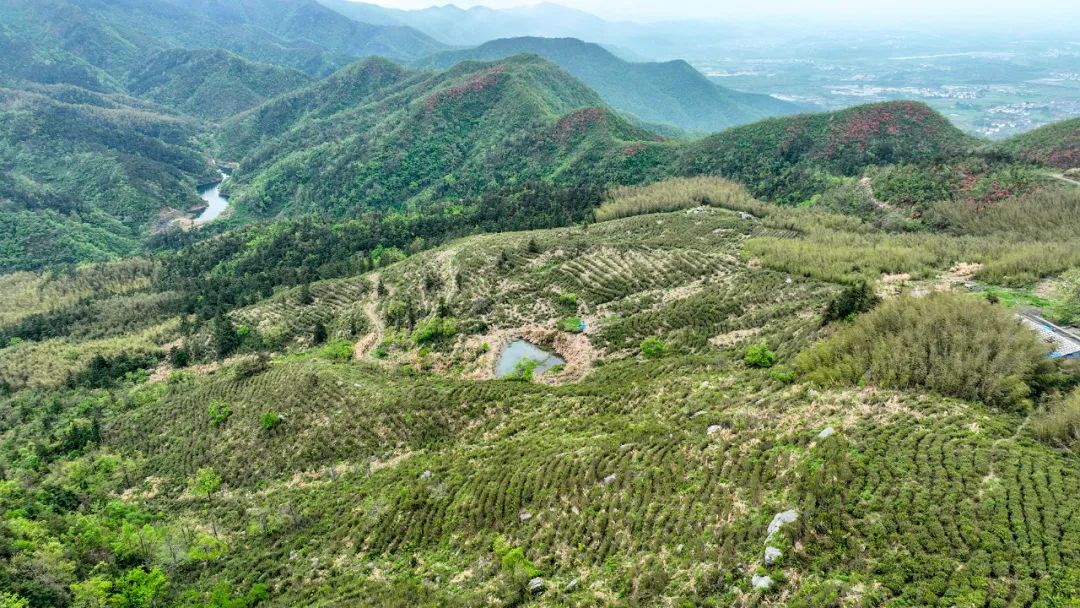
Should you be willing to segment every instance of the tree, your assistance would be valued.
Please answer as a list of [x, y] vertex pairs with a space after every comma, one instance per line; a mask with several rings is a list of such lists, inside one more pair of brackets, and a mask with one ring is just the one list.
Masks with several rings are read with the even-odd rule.
[[215, 349], [217, 355], [219, 359], [223, 359], [234, 353], [239, 346], [240, 340], [235, 327], [231, 320], [219, 311], [217, 315], [214, 317], [212, 331]]
[[846, 287], [834, 298], [830, 301], [823, 316], [823, 323], [827, 323], [847, 319], [859, 314], [870, 310], [879, 303], [880, 299], [866, 281], [859, 281], [858, 283]]
[[[189, 480], [189, 487], [194, 495], [207, 497], [207, 504], [208, 510], [212, 503], [212, 496], [220, 487], [222, 483], [222, 478], [211, 468], [200, 468], [197, 472], [194, 478]], [[215, 538], [218, 535], [215, 522], [211, 519]]]
[[110, 605], [117, 608], [151, 608], [163, 605], [162, 598], [168, 586], [168, 580], [159, 567], [148, 572], [140, 567], [131, 570], [113, 584], [114, 593], [111, 598]]
[[328, 338], [328, 332], [326, 326], [321, 322], [317, 322], [314, 327], [313, 332], [313, 344], [320, 344], [325, 343]]
[[309, 305], [314, 302], [309, 283], [304, 283], [299, 290], [297, 298], [298, 303], [302, 305]]

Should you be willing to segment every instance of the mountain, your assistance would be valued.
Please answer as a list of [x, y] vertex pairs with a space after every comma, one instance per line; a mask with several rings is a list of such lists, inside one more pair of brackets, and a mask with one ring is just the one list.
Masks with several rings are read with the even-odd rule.
[[416, 30], [403, 27], [386, 27], [357, 23], [310, 0], [201, 0], [197, 2], [165, 0], [7, 0], [0, 8], [0, 46], [15, 59], [0, 67], [0, 76], [50, 83], [64, 82], [98, 90], [120, 91], [126, 74], [142, 65], [154, 53], [168, 49], [228, 49], [248, 59], [296, 69], [311, 75], [326, 75], [358, 56], [381, 55], [400, 60], [413, 60], [446, 48]]
[[682, 151], [679, 171], [690, 174], [717, 174], [742, 182], [757, 196], [774, 201], [796, 204], [826, 190], [830, 175], [855, 175], [866, 166], [911, 163], [919, 164], [955, 158], [978, 141], [964, 134], [939, 113], [921, 103], [900, 101], [862, 105], [839, 111], [770, 119], [730, 129], [688, 144]]
[[608, 30], [619, 27], [591, 14], [551, 3], [544, 2], [503, 9], [493, 9], [478, 5], [465, 10], [451, 4], [414, 10], [391, 9], [377, 5], [347, 0], [318, 0], [324, 5], [346, 16], [361, 22], [402, 25], [413, 27], [447, 44], [458, 46], [474, 46], [497, 39], [529, 36], [552, 37], [570, 37], [594, 40]]
[[622, 60], [598, 45], [571, 38], [557, 39], [529, 37], [495, 40], [473, 49], [445, 52], [420, 61], [419, 65], [444, 69], [464, 60], [492, 61], [519, 54], [532, 53], [554, 62], [591, 87], [612, 107], [629, 112], [647, 121], [667, 123], [692, 132], [710, 132], [772, 116], [797, 113], [800, 106], [765, 95], [738, 92], [715, 85], [686, 62], [676, 61], [661, 63], [633, 63]]
[[671, 147], [610, 111], [596, 93], [558, 67], [535, 56], [520, 56], [493, 63], [464, 62], [445, 72], [406, 72], [383, 60], [368, 60], [335, 76], [235, 117], [224, 125], [218, 137], [222, 156], [241, 163], [229, 187], [239, 208], [258, 213], [315, 210], [338, 215], [368, 208], [400, 208], [423, 202], [481, 195], [485, 191], [536, 180], [567, 184], [641, 181]]
[[1011, 138], [998, 144], [1004, 149], [1032, 162], [1064, 170], [1080, 167], [1080, 117], [1069, 120], [1059, 121]]
[[192, 142], [200, 127], [190, 119], [162, 113], [160, 108], [126, 96], [95, 93], [68, 85], [29, 85], [21, 89], [0, 88], [0, 270], [5, 271], [104, 259], [133, 253], [145, 235], [148, 223], [164, 207], [186, 209], [198, 201], [195, 187], [216, 175]]
[[127, 89], [131, 94], [166, 106], [186, 114], [213, 121], [224, 119], [309, 83], [312, 79], [301, 72], [275, 66], [254, 63], [225, 50], [191, 50], [173, 49], [157, 54], [130, 74]]

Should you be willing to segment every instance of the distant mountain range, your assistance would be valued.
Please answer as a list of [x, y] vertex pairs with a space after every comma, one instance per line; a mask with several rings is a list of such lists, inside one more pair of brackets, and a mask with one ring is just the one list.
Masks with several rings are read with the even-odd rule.
[[541, 3], [505, 9], [496, 9], [480, 6], [465, 9], [449, 4], [414, 10], [393, 9], [374, 4], [344, 0], [318, 0], [325, 6], [358, 21], [387, 26], [393, 25], [413, 27], [447, 44], [458, 46], [475, 46], [494, 39], [530, 36], [553, 37], [571, 37], [593, 40], [612, 28], [612, 24], [594, 15], [552, 3]]
[[808, 108], [764, 95], [738, 92], [715, 85], [683, 60], [660, 63], [637, 63], [624, 61], [600, 46], [571, 38], [554, 39], [550, 38], [524, 37], [491, 41], [473, 49], [445, 52], [420, 61], [419, 65], [445, 69], [464, 60], [492, 61], [523, 53], [536, 54], [557, 64], [590, 86], [612, 107], [631, 113], [647, 121], [671, 124], [691, 132], [710, 132], [772, 116], [791, 114]]
[[74, 84], [92, 89], [119, 91], [128, 72], [143, 64], [150, 55], [169, 48], [204, 49], [223, 48], [251, 60], [289, 67], [317, 77], [328, 74], [357, 57], [379, 55], [408, 62], [448, 48], [418, 31], [407, 27], [371, 25], [349, 19], [310, 0], [246, 0], [242, 3], [221, 0], [7, 0], [0, 5], [0, 78]]

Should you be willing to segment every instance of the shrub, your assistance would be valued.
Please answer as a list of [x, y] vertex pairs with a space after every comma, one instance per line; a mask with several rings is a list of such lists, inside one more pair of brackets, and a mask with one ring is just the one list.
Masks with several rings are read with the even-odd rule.
[[539, 361], [530, 358], [526, 358], [518, 361], [515, 365], [513, 372], [506, 379], [525, 382], [532, 382], [536, 367], [539, 365]]
[[760, 368], [768, 368], [774, 365], [776, 357], [775, 353], [770, 350], [767, 342], [763, 341], [748, 348], [743, 359], [749, 366]]
[[569, 333], [580, 333], [584, 331], [584, 321], [579, 317], [569, 317], [560, 321], [559, 325], [562, 331]]
[[1032, 420], [1032, 426], [1037, 436], [1051, 444], [1059, 446], [1064, 446], [1075, 451], [1080, 448], [1080, 392], [1074, 392], [1065, 398], [1051, 403], [1035, 415]]
[[208, 407], [208, 414], [211, 425], [216, 426], [222, 425], [231, 415], [231, 409], [228, 403], [221, 401], [212, 401]]
[[246, 358], [238, 362], [234, 367], [234, 377], [237, 379], [245, 379], [253, 377], [269, 369], [269, 360], [265, 353], [260, 353], [258, 356]]
[[650, 337], [643, 341], [640, 346], [641, 353], [648, 358], [659, 358], [664, 352], [666, 345], [663, 341], [656, 337]]
[[857, 319], [855, 323], [800, 354], [795, 363], [797, 371], [810, 381], [823, 386], [870, 383], [887, 388], [908, 388], [929, 389], [945, 395], [982, 401], [995, 406], [1011, 408], [1022, 405], [1035, 388], [1045, 382], [1052, 366], [1046, 358], [1047, 346], [1040, 343], [1033, 333], [1019, 324], [1008, 311], [968, 296], [949, 293], [938, 293], [922, 298], [902, 297], [888, 301]]
[[564, 306], [571, 308], [576, 308], [578, 304], [578, 295], [575, 293], [563, 293], [559, 295], [559, 303]]
[[321, 349], [320, 354], [325, 358], [332, 360], [346, 361], [351, 359], [353, 355], [353, 345], [349, 342], [345, 340], [333, 340]]
[[266, 411], [261, 418], [261, 425], [264, 430], [268, 431], [272, 430], [281, 424], [282, 420], [280, 415], [272, 411]]
[[712, 177], [671, 179], [645, 186], [631, 186], [615, 188], [608, 193], [604, 203], [595, 211], [595, 218], [599, 222], [645, 214], [675, 211], [702, 206], [713, 206], [741, 210], [755, 203], [742, 185], [724, 179]]
[[849, 319], [855, 315], [868, 311], [879, 303], [880, 299], [866, 281], [858, 281], [853, 285], [847, 286], [835, 297], [828, 304], [823, 317], [823, 323], [827, 323], [845, 319]]
[[796, 379], [796, 375], [793, 370], [785, 368], [777, 368], [772, 371], [770, 375], [773, 380], [785, 384], [792, 384]]
[[441, 318], [437, 317], [420, 322], [413, 332], [412, 337], [413, 341], [418, 345], [432, 342], [436, 342], [448, 339], [457, 334], [457, 322], [456, 318]]

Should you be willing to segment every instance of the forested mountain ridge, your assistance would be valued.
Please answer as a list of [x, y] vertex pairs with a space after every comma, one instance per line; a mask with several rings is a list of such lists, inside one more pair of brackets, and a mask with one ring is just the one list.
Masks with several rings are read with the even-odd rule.
[[194, 187], [216, 175], [192, 140], [201, 127], [191, 119], [162, 113], [151, 104], [120, 95], [98, 94], [67, 85], [24, 86], [21, 90], [0, 88], [0, 268], [7, 270], [69, 264], [130, 254], [139, 247], [150, 219], [165, 205], [185, 209], [198, 200]]
[[611, 106], [652, 122], [668, 123], [690, 132], [707, 133], [772, 116], [797, 113], [802, 107], [765, 95], [744, 93], [724, 88], [713, 83], [684, 61], [674, 61], [662, 63], [635, 63], [624, 61], [598, 45], [571, 38], [528, 38], [496, 39], [473, 49], [444, 52], [419, 61], [418, 65], [445, 69], [463, 60], [492, 61], [523, 53], [535, 54], [555, 63], [590, 86]]
[[[258, 213], [277, 213], [287, 206], [293, 214], [303, 209], [339, 215], [364, 209], [397, 208], [439, 200], [473, 196], [514, 183], [540, 180], [571, 185], [597, 179], [602, 183], [644, 180], [670, 145], [660, 143], [657, 136], [632, 125], [612, 112], [593, 91], [553, 64], [533, 56], [520, 56], [496, 63], [462, 63], [443, 73], [420, 72], [408, 75], [375, 59], [349, 69], [342, 78], [356, 77], [361, 86], [341, 88], [333, 78], [236, 117], [222, 129], [223, 150], [230, 150], [228, 141], [259, 142], [257, 149], [247, 151], [230, 186], [239, 208]], [[260, 121], [289, 114], [295, 122], [274, 121], [272, 125], [290, 124], [289, 129], [269, 140]], [[357, 104], [342, 103], [340, 99], [320, 93], [328, 89], [339, 90]], [[364, 88], [373, 80], [381, 84], [385, 77], [392, 85]], [[316, 100], [313, 107], [299, 105], [301, 99]]]
[[799, 203], [824, 190], [829, 175], [851, 175], [867, 166], [897, 164], [923, 164], [951, 159], [978, 145], [978, 140], [964, 134], [939, 113], [920, 103], [901, 101], [862, 105], [839, 111], [770, 119], [726, 130], [689, 144], [682, 150], [681, 171], [691, 174], [709, 174], [718, 173], [746, 184], [756, 196], [779, 202]]
[[122, 90], [123, 78], [156, 52], [167, 49], [228, 49], [250, 60], [289, 67], [316, 76], [326, 75], [359, 56], [378, 55], [409, 61], [442, 50], [444, 46], [410, 28], [374, 26], [355, 22], [310, 0], [252, 0], [241, 4], [224, 0], [205, 0], [195, 3], [163, 0], [6, 0], [0, 8], [0, 46], [14, 59], [0, 66], [0, 75], [44, 82], [65, 82], [94, 89]]
[[266, 64], [256, 64], [223, 49], [207, 50], [174, 50], [161, 51], [129, 75], [127, 90], [133, 95], [156, 102], [185, 114], [212, 121], [224, 119], [309, 83], [312, 79], [300, 72]]

